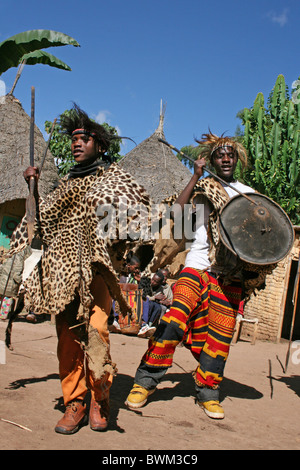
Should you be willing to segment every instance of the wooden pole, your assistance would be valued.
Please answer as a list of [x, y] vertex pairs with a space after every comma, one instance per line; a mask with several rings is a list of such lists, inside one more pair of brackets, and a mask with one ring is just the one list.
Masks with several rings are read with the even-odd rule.
[[[36, 212], [36, 203], [34, 194], [35, 190], [35, 178], [31, 177], [29, 181], [29, 195], [26, 201], [26, 214], [27, 222], [28, 240], [30, 245], [33, 238], [34, 231], [34, 227]], [[31, 109], [30, 132], [30, 147], [29, 151], [30, 159], [30, 166], [34, 167], [34, 137], [35, 105], [35, 90], [33, 86], [31, 89]]]
[[293, 313], [290, 331], [289, 342], [288, 349], [286, 357], [285, 369], [285, 373], [286, 373], [288, 365], [290, 353], [290, 350], [292, 339], [294, 327], [295, 317], [297, 305], [298, 297], [299, 286], [300, 266], [300, 253], [299, 251], [298, 265], [295, 280], [293, 292], [293, 297], [292, 301], [294, 306], [293, 309]]
[[[232, 189], [240, 195], [247, 199], [252, 203], [256, 205], [258, 205], [258, 203], [250, 197], [240, 191], [229, 183], [224, 180], [210, 170], [206, 167], [203, 167], [203, 170], [207, 171], [210, 175], [214, 177], [222, 183], [226, 185]], [[158, 140], [168, 146], [172, 149], [186, 158], [191, 162], [194, 163], [195, 161], [190, 157], [175, 147], [164, 140], [160, 138], [158, 138]]]
[[41, 163], [39, 169], [39, 178], [41, 174], [41, 173], [46, 157], [47, 153], [54, 129], [57, 119], [56, 117], [53, 122], [49, 137], [47, 143], [44, 155]]
[[16, 76], [15, 80], [11, 89], [8, 95], [12, 95], [19, 79], [23, 70], [25, 63], [26, 65], [26, 60], [23, 60], [19, 66]]

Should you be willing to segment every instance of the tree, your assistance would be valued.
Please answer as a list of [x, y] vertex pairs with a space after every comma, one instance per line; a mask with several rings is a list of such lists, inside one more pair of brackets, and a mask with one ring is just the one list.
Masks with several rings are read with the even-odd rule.
[[[279, 75], [274, 87], [269, 96], [266, 108], [263, 93], [258, 93], [252, 108], [246, 108], [238, 115], [242, 120], [244, 128], [243, 144], [247, 150], [249, 159], [249, 166], [242, 176], [245, 182], [261, 193], [269, 197], [280, 205], [286, 212], [294, 224], [300, 225], [300, 101], [297, 96], [300, 95], [300, 80], [295, 81], [295, 89], [290, 99], [283, 75]], [[236, 173], [242, 174], [239, 167]]]
[[0, 45], [0, 75], [12, 67], [19, 67], [16, 79], [10, 94], [11, 94], [19, 78], [25, 64], [30, 65], [34, 65], [38, 63], [70, 71], [72, 69], [66, 64], [53, 55], [40, 49], [69, 45], [79, 47], [78, 42], [73, 38], [63, 33], [50, 30], [29, 30], [13, 36], [4, 41]]
[[[62, 176], [66, 175], [71, 167], [75, 164], [75, 161], [71, 151], [71, 139], [66, 135], [61, 132], [61, 127], [59, 123], [56, 123], [54, 127], [50, 143], [49, 148], [51, 152], [54, 157], [56, 166], [57, 166], [59, 175]], [[111, 144], [109, 148], [107, 153], [112, 161], [116, 161], [121, 158], [120, 151], [120, 141], [116, 138]], [[107, 130], [115, 135], [118, 135], [117, 130], [113, 127], [106, 123], [100, 124], [107, 129]], [[45, 131], [49, 134], [52, 128], [53, 124], [51, 121], [45, 121]], [[71, 110], [66, 110], [61, 116], [68, 116], [71, 112]]]
[[[185, 146], [180, 149], [183, 153], [191, 158], [195, 161], [198, 158], [199, 154], [199, 146], [195, 146], [190, 145], [186, 146]], [[180, 161], [191, 170], [193, 169], [193, 164], [190, 160], [179, 154], [177, 155]]]

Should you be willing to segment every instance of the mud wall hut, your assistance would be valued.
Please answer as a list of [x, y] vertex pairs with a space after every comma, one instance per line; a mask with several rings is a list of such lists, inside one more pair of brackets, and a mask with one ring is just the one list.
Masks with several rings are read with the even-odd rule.
[[[267, 275], [264, 289], [253, 294], [245, 307], [244, 313], [245, 317], [250, 319], [257, 318], [259, 321], [257, 338], [274, 342], [278, 342], [282, 339], [289, 339], [292, 328], [292, 340], [300, 340], [300, 300], [298, 294], [298, 300], [295, 306], [293, 302], [293, 292], [300, 287], [295, 285], [295, 281], [300, 253], [300, 226], [294, 226], [295, 234], [295, 240], [291, 251], [283, 260], [279, 262], [272, 274]], [[252, 325], [245, 322], [242, 328], [242, 335], [248, 336], [252, 334]], [[294, 315], [294, 324], [293, 321], [293, 313]]]

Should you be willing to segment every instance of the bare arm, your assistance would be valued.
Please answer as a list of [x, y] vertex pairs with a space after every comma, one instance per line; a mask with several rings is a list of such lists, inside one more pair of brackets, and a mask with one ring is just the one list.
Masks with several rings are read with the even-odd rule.
[[199, 179], [203, 174], [203, 168], [206, 163], [206, 159], [199, 159], [194, 162], [194, 173], [191, 178], [189, 182], [178, 197], [173, 206], [172, 210], [172, 214], [173, 218], [177, 217], [177, 216], [181, 215], [184, 205], [188, 203], [192, 194], [192, 192], [196, 184]]

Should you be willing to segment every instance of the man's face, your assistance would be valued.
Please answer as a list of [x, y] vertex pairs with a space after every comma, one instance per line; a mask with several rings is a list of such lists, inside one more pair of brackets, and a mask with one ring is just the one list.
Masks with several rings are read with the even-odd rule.
[[155, 275], [154, 275], [151, 280], [151, 286], [155, 288], [158, 287], [159, 287], [162, 282], [162, 280], [159, 276]]
[[212, 163], [216, 171], [217, 175], [226, 181], [231, 181], [233, 178], [233, 174], [235, 170], [237, 163], [238, 159], [237, 154], [232, 147], [226, 146], [228, 147], [222, 147], [217, 149], [213, 154], [212, 159]]
[[94, 159], [98, 156], [99, 149], [98, 144], [96, 144], [93, 137], [83, 134], [77, 134], [72, 137], [71, 148], [72, 153], [76, 162], [76, 163], [80, 163], [88, 161]]
[[127, 269], [128, 273], [137, 274], [139, 273], [140, 269], [140, 265], [138, 264], [127, 264]]

